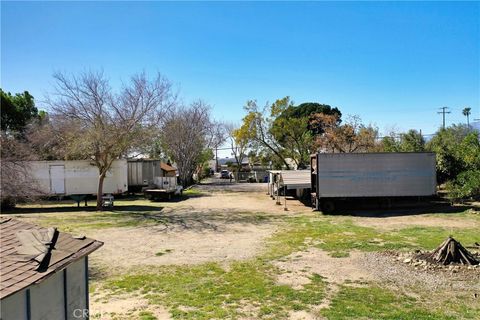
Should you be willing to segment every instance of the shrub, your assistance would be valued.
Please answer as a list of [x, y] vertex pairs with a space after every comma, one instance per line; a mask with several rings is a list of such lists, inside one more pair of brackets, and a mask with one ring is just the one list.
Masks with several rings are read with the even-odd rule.
[[447, 189], [449, 192], [449, 197], [455, 202], [462, 201], [466, 199], [476, 199], [480, 198], [480, 170], [470, 170], [462, 172], [458, 175], [456, 179], [452, 181], [447, 183]]

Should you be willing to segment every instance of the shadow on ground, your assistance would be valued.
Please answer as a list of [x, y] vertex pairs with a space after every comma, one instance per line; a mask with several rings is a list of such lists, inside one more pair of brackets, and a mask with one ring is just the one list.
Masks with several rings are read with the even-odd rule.
[[[97, 211], [95, 206], [83, 206], [77, 207], [76, 204], [72, 204], [72, 206], [51, 206], [33, 207], [35, 208], [27, 207], [14, 208], [7, 211], [1, 213], [3, 214], [31, 214], [54, 213], [83, 212], [95, 212]], [[159, 206], [137, 205], [127, 205], [123, 206], [116, 206], [112, 208], [104, 208], [104, 212], [137, 212], [152, 211], [159, 212], [163, 210], [163, 207]]]
[[422, 203], [414, 205], [413, 204], [407, 205], [396, 206], [387, 209], [371, 208], [356, 209], [348, 206], [341, 207], [333, 214], [338, 215], [347, 215], [363, 217], [379, 218], [383, 218], [399, 216], [417, 215], [426, 214], [454, 214], [463, 212], [469, 209], [475, 209], [475, 206], [465, 205], [461, 205], [453, 206], [447, 203]]
[[277, 222], [281, 222], [285, 217], [282, 215], [236, 211], [231, 210], [227, 212], [209, 209], [204, 209], [197, 211], [193, 208], [172, 209], [168, 208], [160, 214], [152, 214], [150, 213], [138, 214], [142, 219], [154, 221], [160, 228], [156, 228], [156, 231], [162, 232], [165, 231], [174, 231], [186, 230], [198, 232], [209, 231], [223, 232], [231, 226], [235, 225], [240, 226], [271, 224]]

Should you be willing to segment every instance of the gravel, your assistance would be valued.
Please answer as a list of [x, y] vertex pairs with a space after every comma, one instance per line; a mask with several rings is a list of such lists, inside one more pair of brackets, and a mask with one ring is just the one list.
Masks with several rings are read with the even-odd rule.
[[432, 265], [423, 260], [420, 260], [415, 258], [418, 253], [406, 253], [388, 252], [375, 252], [367, 253], [359, 263], [370, 272], [374, 274], [377, 280], [397, 287], [419, 287], [428, 290], [448, 289], [457, 290], [467, 290], [480, 291], [480, 266], [457, 266], [459, 265], [442, 266]]

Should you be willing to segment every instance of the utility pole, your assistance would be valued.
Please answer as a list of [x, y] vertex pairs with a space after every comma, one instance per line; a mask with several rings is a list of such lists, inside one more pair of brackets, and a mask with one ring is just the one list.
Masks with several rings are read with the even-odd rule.
[[445, 114], [448, 114], [452, 112], [448, 111], [445, 111], [449, 108], [447, 107], [442, 107], [438, 109], [443, 110], [441, 111], [436, 113], [438, 114], [442, 114], [443, 116], [443, 129], [445, 129]]

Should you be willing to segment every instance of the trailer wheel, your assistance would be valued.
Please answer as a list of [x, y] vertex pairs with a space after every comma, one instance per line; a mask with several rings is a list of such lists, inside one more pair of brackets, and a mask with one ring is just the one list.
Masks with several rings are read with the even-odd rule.
[[335, 202], [331, 200], [328, 200], [321, 203], [322, 212], [325, 213], [329, 214], [334, 212], [335, 210]]

